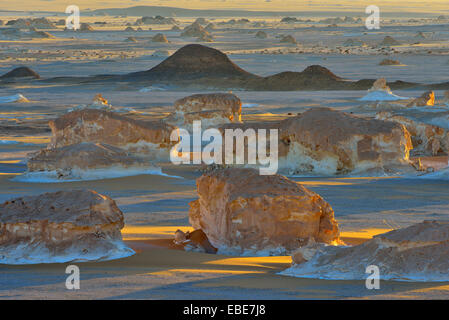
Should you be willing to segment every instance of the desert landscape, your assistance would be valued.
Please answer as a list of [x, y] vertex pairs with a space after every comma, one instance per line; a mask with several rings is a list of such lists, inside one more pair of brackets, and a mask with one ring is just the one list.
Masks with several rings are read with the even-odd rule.
[[[283, 11], [266, 8], [188, 8], [138, 6], [81, 7], [79, 29], [70, 29], [67, 12], [47, 7], [32, 12], [19, 7], [0, 8], [0, 299], [261, 299], [449, 299], [449, 5], [437, 1], [431, 11], [390, 8], [381, 11], [379, 29], [367, 29], [365, 7], [350, 10]], [[227, 132], [248, 132], [241, 145], [248, 153], [241, 162], [227, 163], [227, 156], [239, 158], [237, 143], [228, 150], [224, 142], [210, 154], [216, 161], [208, 164], [200, 154], [210, 140], [227, 142]], [[66, 266], [79, 266], [82, 288], [71, 291], [66, 286]], [[370, 265], [380, 270], [380, 288], [371, 289], [366, 286]], [[212, 136], [196, 138], [198, 125]], [[268, 166], [276, 172], [263, 173]]]

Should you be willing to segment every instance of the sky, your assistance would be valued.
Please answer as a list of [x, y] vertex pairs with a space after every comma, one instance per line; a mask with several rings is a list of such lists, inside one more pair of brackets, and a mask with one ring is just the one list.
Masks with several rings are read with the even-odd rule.
[[35, 0], [0, 0], [0, 10], [41, 11], [65, 11], [66, 6], [71, 5], [77, 5], [82, 10], [90, 9], [127, 7], [143, 5], [162, 6], [168, 6], [195, 9], [238, 9], [257, 10], [280, 11], [362, 11], [369, 5], [376, 5], [385, 11], [404, 12], [404, 11], [449, 14], [449, 0], [356, 0], [244, 0], [140, 0]]

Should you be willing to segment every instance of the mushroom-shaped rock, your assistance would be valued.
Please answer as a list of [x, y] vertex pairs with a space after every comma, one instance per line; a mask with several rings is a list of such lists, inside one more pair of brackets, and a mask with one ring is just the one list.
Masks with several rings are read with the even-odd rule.
[[189, 221], [195, 229], [201, 229], [207, 236], [212, 245], [222, 251], [237, 254], [256, 254], [261, 252], [284, 253], [298, 248], [302, 243], [312, 238], [318, 242], [330, 244], [339, 242], [339, 232], [332, 207], [317, 194], [309, 190], [303, 186], [280, 175], [261, 176], [257, 170], [249, 169], [226, 168], [228, 169], [218, 170], [205, 174], [197, 179], [197, 188], [199, 199], [190, 203]]
[[131, 256], [135, 252], [122, 242], [121, 230], [124, 226], [124, 219], [123, 214], [112, 199], [108, 197], [89, 190], [76, 190], [72, 191], [62, 191], [18, 198], [0, 204], [0, 263], [11, 264], [59, 263], [74, 261], [85, 261], [108, 260]]

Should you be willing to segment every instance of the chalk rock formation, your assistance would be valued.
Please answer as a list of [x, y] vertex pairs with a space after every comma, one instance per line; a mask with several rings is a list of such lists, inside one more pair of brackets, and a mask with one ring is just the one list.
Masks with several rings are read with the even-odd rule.
[[412, 154], [415, 156], [420, 155], [437, 155], [439, 151], [449, 152], [449, 137], [448, 130], [438, 126], [427, 123], [412, 116], [408, 116], [404, 113], [398, 114], [391, 112], [384, 111], [376, 114], [376, 119], [391, 121], [404, 125], [411, 136], [411, 139], [413, 146]]
[[107, 169], [117, 171], [116, 174], [121, 170], [134, 170], [142, 172], [145, 169], [152, 167], [151, 163], [146, 160], [136, 156], [131, 155], [127, 152], [119, 148], [100, 143], [83, 142], [59, 148], [47, 149], [43, 149], [30, 158], [27, 163], [29, 172], [53, 172], [57, 179], [89, 179], [89, 170], [103, 170]]
[[443, 102], [447, 105], [449, 106], [449, 90], [445, 91], [444, 95], [444, 99]]
[[125, 226], [123, 214], [112, 199], [108, 197], [89, 190], [77, 190], [75, 191], [62, 191], [34, 196], [27, 196], [8, 201], [0, 205], [0, 263], [11, 264], [25, 264], [105, 260], [116, 259], [132, 255], [134, 251], [122, 243], [121, 229]]
[[211, 254], [215, 254], [217, 252], [217, 248], [213, 247], [208, 239], [206, 234], [201, 230], [196, 230], [192, 232], [188, 232], [184, 233], [184, 232], [178, 229], [175, 234], [174, 243], [183, 247], [187, 251], [191, 251], [202, 252]]
[[290, 35], [289, 35], [282, 37], [283, 38], [279, 41], [282, 43], [297, 44], [297, 43], [296, 39], [292, 36]]
[[78, 31], [83, 32], [90, 32], [94, 31], [94, 28], [87, 23], [81, 23], [80, 27]]
[[374, 169], [388, 170], [392, 167], [408, 164], [409, 152], [412, 147], [410, 136], [404, 126], [386, 121], [367, 119], [358, 117], [345, 113], [332, 110], [328, 108], [313, 108], [302, 114], [285, 120], [281, 122], [280, 140], [285, 147], [284, 152], [281, 156], [281, 167], [289, 167], [294, 170], [327, 174], [333, 174]]
[[397, 60], [387, 59], [382, 60], [379, 64], [379, 65], [383, 66], [396, 65], [401, 65], [401, 62]]
[[146, 16], [136, 20], [135, 25], [146, 25], [157, 24], [161, 25], [170, 24], [176, 24], [177, 22], [174, 18], [170, 18], [164, 17], [157, 15], [159, 16], [151, 17]]
[[27, 67], [18, 67], [8, 72], [0, 77], [0, 79], [4, 79], [23, 78], [33, 78], [38, 79], [41, 77], [36, 72], [31, 69]]
[[181, 28], [179, 26], [175, 25], [171, 28], [171, 31], [181, 31]]
[[262, 31], [258, 31], [255, 36], [257, 38], [262, 39], [266, 39], [268, 36], [266, 32]]
[[399, 42], [392, 37], [390, 36], [385, 36], [383, 40], [379, 44], [379, 46], [391, 46], [400, 45], [400, 42]]
[[169, 42], [165, 35], [161, 33], [159, 33], [155, 35], [152, 39], [153, 42], [167, 43]]
[[331, 244], [339, 242], [339, 232], [332, 208], [317, 194], [297, 183], [279, 175], [261, 176], [257, 170], [249, 169], [226, 168], [228, 169], [218, 170], [205, 174], [196, 180], [199, 199], [190, 203], [189, 221], [194, 228], [204, 231], [212, 245], [221, 251], [236, 254], [282, 253], [298, 248], [301, 242], [311, 238], [319, 242]]
[[258, 133], [258, 129], [278, 129], [278, 140], [279, 172], [284, 172], [290, 174], [314, 173], [324, 175], [342, 174], [372, 171], [373, 174], [380, 173], [384, 174], [409, 165], [409, 155], [412, 144], [409, 133], [403, 125], [387, 121], [363, 118], [326, 108], [313, 108], [303, 113], [279, 122], [268, 122], [237, 124], [226, 124], [220, 127], [220, 130], [241, 128], [242, 130], [253, 129]]
[[202, 128], [206, 128], [226, 123], [236, 122], [240, 122], [241, 118], [242, 102], [236, 95], [229, 93], [213, 93], [211, 94], [197, 94], [180, 99], [175, 102], [175, 112], [166, 119], [167, 122], [185, 129], [189, 130], [194, 120], [202, 120]]
[[387, 82], [385, 78], [381, 78], [379, 79], [378, 79], [374, 82], [372, 87], [368, 90], [368, 94], [361, 98], [360, 100], [363, 101], [393, 101], [405, 99], [405, 98], [393, 94], [390, 88], [387, 84]]
[[299, 249], [293, 256], [293, 266], [280, 274], [299, 277], [332, 279], [363, 280], [367, 277], [366, 268], [371, 265], [379, 267], [381, 280], [432, 281], [449, 281], [449, 261], [447, 257], [449, 253], [449, 223], [440, 221], [424, 221], [424, 222], [376, 236], [363, 244], [352, 247], [342, 247], [328, 246], [312, 243]]
[[134, 37], [129, 37], [123, 41], [125, 42], [129, 42], [136, 43], [138, 42], [136, 38]]
[[158, 120], [154, 121], [146, 121], [136, 120], [111, 112], [95, 109], [84, 109], [70, 112], [56, 119], [48, 122], [53, 134], [49, 148], [59, 148], [84, 142], [102, 143], [121, 148], [127, 151], [148, 155], [163, 156], [170, 150], [173, 143], [170, 140], [170, 134], [175, 128], [170, 125]]
[[201, 37], [205, 35], [210, 35], [208, 31], [207, 31], [198, 23], [194, 22], [194, 23], [184, 28], [184, 30], [181, 34], [182, 37]]
[[434, 106], [435, 102], [435, 95], [433, 91], [427, 91], [421, 95], [421, 97], [415, 99], [408, 104], [407, 107], [419, 107], [430, 106]]

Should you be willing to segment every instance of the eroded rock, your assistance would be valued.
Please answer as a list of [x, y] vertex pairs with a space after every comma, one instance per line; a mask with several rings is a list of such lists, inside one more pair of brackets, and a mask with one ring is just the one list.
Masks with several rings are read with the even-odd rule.
[[434, 281], [449, 281], [449, 261], [447, 257], [449, 253], [449, 222], [437, 221], [424, 221], [424, 222], [376, 236], [372, 239], [360, 245], [349, 247], [324, 246], [313, 242], [299, 249], [292, 256], [294, 265], [280, 274], [300, 277], [328, 279], [363, 280], [367, 277], [366, 268], [371, 265], [378, 266], [381, 280]]
[[257, 170], [249, 169], [228, 168], [222, 170], [218, 170], [205, 174], [196, 180], [199, 199], [190, 203], [189, 221], [194, 228], [203, 230], [213, 246], [224, 252], [236, 254], [282, 253], [298, 248], [302, 242], [312, 238], [319, 242], [331, 244], [339, 242], [339, 232], [332, 207], [317, 194], [307, 189], [303, 186], [280, 175], [261, 176]]
[[27, 196], [7, 201], [0, 205], [0, 263], [13, 264], [53, 263], [58, 262], [108, 260], [131, 256], [135, 252], [122, 242], [121, 230], [124, 226], [124, 219], [123, 214], [112, 199], [108, 197], [89, 190], [75, 190], [73, 191], [62, 191], [34, 196]]

